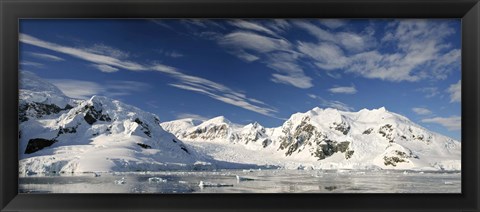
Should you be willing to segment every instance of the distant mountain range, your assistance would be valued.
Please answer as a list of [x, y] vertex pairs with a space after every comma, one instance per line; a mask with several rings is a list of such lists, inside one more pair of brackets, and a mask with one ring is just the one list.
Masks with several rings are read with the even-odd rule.
[[448, 137], [429, 131], [406, 118], [382, 108], [371, 110], [364, 109], [357, 112], [346, 112], [328, 108], [324, 109], [316, 108], [306, 112], [293, 114], [283, 125], [275, 128], [266, 128], [255, 122], [244, 126], [235, 124], [221, 116], [205, 121], [190, 119], [183, 119], [161, 123], [161, 118], [140, 109], [106, 97], [95, 96], [88, 100], [75, 100], [67, 97], [56, 87], [29, 72], [21, 72], [19, 112], [20, 131], [19, 136], [20, 173], [67, 172], [147, 171], [172, 170], [194, 170], [228, 168], [272, 167], [281, 168], [346, 169], [396, 169], [461, 170], [461, 143]]

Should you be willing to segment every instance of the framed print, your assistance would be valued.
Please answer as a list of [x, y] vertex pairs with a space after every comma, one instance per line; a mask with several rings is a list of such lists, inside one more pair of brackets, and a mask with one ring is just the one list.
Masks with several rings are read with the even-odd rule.
[[290, 210], [347, 211], [395, 210], [478, 211], [479, 95], [479, 1], [312, 1], [304, 2], [282, 1], [203, 1], [98, 1], [2, 1], [1, 130], [1, 209], [7, 211], [79, 210], [135, 210]]

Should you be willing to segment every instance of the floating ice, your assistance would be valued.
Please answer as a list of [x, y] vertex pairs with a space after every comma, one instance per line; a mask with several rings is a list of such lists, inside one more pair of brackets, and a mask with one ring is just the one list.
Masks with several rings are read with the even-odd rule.
[[126, 184], [125, 178], [123, 177], [119, 180], [115, 180], [114, 183], [119, 185]]
[[200, 181], [199, 186], [200, 188], [209, 187], [233, 187], [233, 184], [216, 183], [213, 183]]
[[168, 180], [157, 177], [150, 177], [152, 178], [148, 178], [148, 182], [151, 183], [163, 183], [168, 182], [166, 181]]
[[254, 179], [246, 177], [243, 177], [236, 175], [237, 181], [253, 181]]

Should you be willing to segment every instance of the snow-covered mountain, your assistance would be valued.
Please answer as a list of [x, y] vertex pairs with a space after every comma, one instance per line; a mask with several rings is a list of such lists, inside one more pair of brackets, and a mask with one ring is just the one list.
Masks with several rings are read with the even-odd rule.
[[345, 112], [330, 108], [326, 109], [315, 108], [304, 113], [293, 114], [282, 126], [275, 128], [265, 128], [257, 123], [240, 126], [234, 124], [222, 117], [217, 117], [199, 124], [190, 121], [187, 125], [185, 120], [179, 120], [162, 123], [163, 127], [188, 143], [193, 143], [207, 140], [228, 145], [241, 145], [247, 149], [256, 150], [260, 158], [272, 158], [272, 160], [262, 160], [268, 163], [279, 165], [279, 160], [284, 160], [283, 164], [288, 164], [292, 161], [296, 161], [296, 165], [303, 167], [307, 165], [317, 168], [369, 168], [374, 167], [386, 169], [438, 169], [457, 170], [461, 169], [461, 143], [445, 136], [431, 132], [400, 115], [388, 111], [384, 108], [370, 110], [364, 109], [357, 112]]
[[53, 85], [28, 72], [22, 72], [21, 81], [19, 113], [20, 130], [19, 137], [20, 173], [35, 172], [76, 172], [121, 171], [186, 169], [192, 169], [199, 158], [197, 154], [192, 152], [178, 139], [174, 135], [163, 130], [160, 125], [160, 119], [155, 115], [106, 97], [94, 96], [88, 100], [74, 100], [67, 97], [57, 88]]
[[183, 119], [161, 123], [160, 118], [140, 109], [106, 97], [94, 96], [87, 100], [77, 100], [69, 98], [53, 85], [29, 72], [21, 72], [19, 110], [19, 121], [20, 125], [19, 138], [20, 173], [45, 172], [90, 172], [123, 171], [194, 170], [200, 169], [266, 167], [336, 169], [355, 168], [460, 170], [461, 143], [445, 136], [431, 132], [400, 115], [388, 111], [384, 108], [354, 112], [346, 112], [333, 109], [315, 108], [307, 112], [294, 114], [281, 126], [274, 128], [266, 128], [256, 122], [244, 126], [232, 123], [223, 116], [204, 121], [189, 119]]

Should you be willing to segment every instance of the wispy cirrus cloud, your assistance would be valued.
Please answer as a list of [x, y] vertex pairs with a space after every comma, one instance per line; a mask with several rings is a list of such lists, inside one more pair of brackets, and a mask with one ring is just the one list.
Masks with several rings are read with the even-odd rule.
[[86, 50], [81, 48], [77, 48], [65, 46], [41, 40], [32, 36], [25, 34], [21, 33], [19, 36], [20, 42], [47, 49], [81, 59], [91, 62], [95, 64], [106, 65], [113, 67], [124, 69], [132, 71], [138, 71], [147, 70], [147, 67], [135, 62], [124, 60], [120, 58], [115, 57], [119, 55], [105, 55], [109, 51], [101, 48], [94, 50]]
[[358, 92], [354, 85], [350, 86], [341, 86], [335, 87], [328, 89], [329, 92], [339, 94], [354, 94]]
[[427, 123], [433, 123], [438, 124], [446, 128], [451, 131], [460, 130], [461, 128], [461, 117], [459, 116], [452, 116], [448, 117], [437, 117], [425, 119], [422, 120], [422, 122]]
[[45, 60], [54, 61], [64, 61], [64, 59], [60, 57], [48, 54], [43, 53], [29, 52], [25, 52], [29, 55], [36, 58]]
[[107, 81], [101, 84], [95, 82], [89, 81], [78, 80], [64, 79], [48, 79], [48, 81], [58, 87], [63, 93], [69, 97], [77, 99], [88, 99], [95, 95], [102, 95], [112, 97], [131, 95], [137, 92], [142, 92], [151, 87], [149, 84], [141, 82], [133, 81], [127, 81], [117, 80]]
[[93, 67], [101, 71], [101, 72], [110, 73], [119, 71], [119, 69], [108, 65], [102, 64], [92, 64], [92, 68]]
[[450, 95], [450, 102], [461, 102], [461, 81], [460, 79], [457, 83], [450, 85], [448, 89], [446, 90]]
[[169, 84], [170, 86], [185, 90], [187, 90], [202, 94], [219, 101], [261, 114], [272, 117], [276, 117], [273, 115], [278, 112], [276, 109], [269, 106], [265, 103], [259, 100], [246, 96], [246, 94], [236, 91], [222, 84], [203, 78], [195, 76], [185, 74], [173, 67], [162, 65], [157, 65], [153, 67], [153, 69], [160, 72], [168, 74], [179, 82]]
[[432, 114], [432, 111], [428, 110], [430, 109], [419, 107], [414, 107], [416, 108], [412, 108], [412, 111], [419, 115], [428, 115]]
[[[277, 110], [268, 106], [266, 103], [256, 99], [247, 97], [245, 94], [234, 90], [222, 84], [211, 81], [207, 79], [190, 75], [184, 74], [174, 67], [161, 64], [145, 65], [120, 58], [129, 56], [113, 48], [109, 48], [104, 46], [98, 46], [93, 50], [87, 50], [76, 48], [63, 46], [38, 39], [25, 34], [20, 34], [20, 41], [29, 44], [76, 57], [94, 63], [93, 66], [103, 72], [117, 72], [120, 68], [132, 71], [157, 71], [169, 75], [178, 80], [178, 83], [172, 83], [171, 86], [181, 89], [188, 90], [205, 95], [216, 100], [248, 110], [265, 115], [273, 117]], [[111, 95], [127, 95], [134, 90], [121, 91], [108, 84], [104, 86], [101, 86], [92, 82], [63, 80], [65, 81], [51, 81], [55, 84], [60, 87], [65, 94], [75, 98], [79, 98], [83, 99], [89, 96], [100, 93], [108, 93]], [[132, 89], [137, 88], [133, 85], [116, 87], [117, 88], [123, 87]]]
[[316, 95], [312, 94], [308, 94], [309, 97], [311, 98], [319, 101], [319, 105], [323, 107], [330, 108], [334, 108], [343, 111], [353, 111], [354, 109], [354, 108], [342, 102], [334, 100], [328, 100]]
[[41, 63], [34, 62], [28, 61], [22, 61], [18, 64], [20, 64], [20, 66], [29, 66], [37, 68], [41, 68], [45, 67], [45, 65]]
[[230, 24], [237, 27], [242, 29], [255, 31], [268, 34], [269, 35], [276, 37], [280, 37], [275, 32], [268, 28], [264, 26], [257, 22], [257, 23], [239, 19], [240, 20], [237, 20], [229, 21]]
[[210, 119], [209, 117], [204, 116], [196, 114], [188, 113], [181, 113], [176, 116], [177, 119], [190, 119], [204, 121]]
[[[319, 42], [328, 42], [339, 46], [347, 51], [356, 52], [364, 51], [374, 46], [376, 42], [374, 38], [370, 34], [364, 33], [366, 34], [361, 34], [345, 31], [333, 32], [324, 29], [319, 26], [312, 23], [308, 21], [294, 21], [295, 25], [301, 29], [305, 30], [313, 36], [316, 37]], [[334, 20], [330, 20], [331, 23]]]
[[233, 32], [226, 35], [221, 39], [219, 41], [220, 44], [226, 47], [245, 49], [243, 50], [249, 50], [260, 53], [266, 53], [274, 51], [287, 51], [291, 48], [291, 44], [287, 40], [278, 38], [273, 38], [265, 36], [251, 32], [243, 31], [236, 31], [238, 32]]
[[271, 80], [276, 83], [285, 84], [304, 89], [313, 87], [312, 78], [306, 75], [302, 67], [299, 65], [298, 60], [299, 53], [293, 50], [293, 46], [289, 41], [282, 38], [277, 38], [261, 35], [253, 32], [243, 31], [237, 31], [226, 35], [219, 39], [218, 43], [222, 46], [228, 49], [235, 55], [241, 59], [250, 62], [259, 60], [269, 68], [274, 70], [277, 72], [272, 74]]

